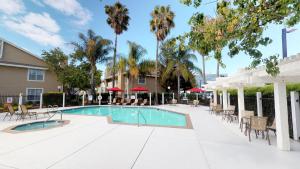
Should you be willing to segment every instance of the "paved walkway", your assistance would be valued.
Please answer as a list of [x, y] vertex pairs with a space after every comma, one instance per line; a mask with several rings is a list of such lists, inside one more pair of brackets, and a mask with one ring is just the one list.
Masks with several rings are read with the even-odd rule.
[[[206, 107], [193, 107], [182, 105], [175, 106], [159, 106], [165, 109], [174, 110], [190, 114], [194, 129], [182, 129], [158, 127], [141, 127], [126, 125], [108, 124], [105, 117], [65, 115], [64, 119], [72, 120], [70, 124], [63, 127], [48, 130], [15, 134], [0, 132], [0, 169], [9, 169], [13, 168], [24, 169], [129, 169], [241, 169], [299, 169], [300, 149], [300, 143], [291, 142], [293, 151], [289, 152], [283, 152], [276, 149], [275, 136], [271, 137], [272, 145], [268, 146], [267, 141], [253, 137], [253, 141], [249, 143], [247, 138], [238, 129], [237, 124], [228, 124], [224, 122], [218, 117], [209, 114]], [[17, 123], [13, 121], [0, 122], [0, 130]]]

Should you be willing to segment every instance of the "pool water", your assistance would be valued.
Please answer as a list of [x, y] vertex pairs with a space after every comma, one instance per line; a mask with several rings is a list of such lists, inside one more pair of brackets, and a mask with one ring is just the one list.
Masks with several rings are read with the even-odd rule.
[[35, 122], [19, 125], [11, 129], [11, 130], [18, 131], [23, 131], [36, 130], [40, 129], [51, 128], [59, 126], [61, 126], [66, 122], [62, 121], [55, 120], [52, 120], [48, 121], [43, 121]]
[[155, 108], [135, 107], [110, 106], [98, 106], [94, 107], [89, 107], [73, 109], [65, 110], [64, 109], [63, 113], [68, 114], [86, 115], [107, 116], [111, 116], [112, 122], [119, 123], [133, 124], [152, 125], [165, 126], [182, 127], [186, 127], [187, 125], [186, 120], [186, 116], [183, 114], [176, 113], [168, 111]]

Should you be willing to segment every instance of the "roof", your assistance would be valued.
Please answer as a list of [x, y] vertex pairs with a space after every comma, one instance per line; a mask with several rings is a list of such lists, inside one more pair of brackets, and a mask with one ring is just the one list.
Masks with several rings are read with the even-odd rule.
[[269, 75], [266, 71], [266, 67], [264, 66], [260, 66], [254, 69], [241, 69], [236, 73], [230, 76], [217, 78], [216, 81], [207, 83], [206, 88], [212, 89], [237, 87], [246, 86], [262, 86], [267, 83], [272, 83], [281, 81], [286, 82], [295, 83], [299, 83], [300, 81], [300, 52], [299, 54], [288, 57], [280, 60], [278, 65], [280, 72], [276, 77], [273, 77]]
[[19, 46], [18, 46], [15, 44], [1, 37], [0, 36], [0, 40], [1, 40], [10, 45], [11, 45], [16, 48], [22, 50], [22, 51], [27, 53], [40, 60], [43, 61], [40, 57], [23, 48]]
[[13, 67], [26, 68], [35, 69], [48, 70], [48, 68], [46, 67], [42, 67], [34, 65], [24, 64], [15, 63], [11, 62], [0, 61], [0, 66], [6, 66]]

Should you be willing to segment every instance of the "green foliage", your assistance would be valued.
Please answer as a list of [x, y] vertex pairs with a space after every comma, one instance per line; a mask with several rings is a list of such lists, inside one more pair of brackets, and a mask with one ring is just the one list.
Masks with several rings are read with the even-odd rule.
[[[244, 90], [244, 95], [247, 97], [252, 97], [256, 96], [256, 92], [261, 92], [263, 96], [268, 97], [273, 97], [274, 95], [274, 86], [272, 85], [265, 85], [267, 86], [259, 87], [245, 87]], [[295, 91], [299, 92], [300, 90], [300, 83], [289, 83], [291, 84], [287, 84], [287, 95], [289, 95], [291, 91]], [[235, 89], [228, 89], [228, 94], [229, 92], [231, 96], [236, 96], [237, 94], [237, 90]], [[218, 91], [218, 95], [219, 94], [223, 91]]]
[[[216, 13], [217, 11], [217, 18], [221, 18], [225, 19], [216, 26], [211, 26], [214, 30], [216, 27], [218, 31], [212, 31], [220, 34], [225, 43], [216, 41], [216, 45], [214, 51], [219, 50], [228, 44], [230, 58], [242, 52], [250, 56], [252, 60], [250, 67], [252, 68], [265, 63], [267, 73], [274, 77], [279, 74], [278, 64], [274, 55], [267, 57], [263, 56], [259, 48], [269, 45], [272, 41], [269, 37], [265, 37], [264, 31], [272, 24], [284, 24], [288, 27], [291, 27], [300, 22], [300, 0], [271, 0], [267, 1], [261, 0], [236, 0], [228, 1], [222, 0], [217, 2]], [[194, 19], [199, 17], [197, 12], [195, 15], [191, 17], [190, 21], [192, 27], [200, 25], [204, 22], [200, 19]], [[200, 2], [196, 0], [181, 0], [181, 2], [187, 5], [193, 5], [196, 7], [200, 7]], [[208, 39], [213, 40], [215, 36], [213, 36]]]
[[65, 67], [67, 66], [68, 62], [68, 56], [64, 54], [62, 50], [60, 48], [56, 48], [49, 51], [43, 51], [42, 55], [42, 59], [46, 62], [49, 67], [49, 69], [55, 73], [57, 77], [59, 82], [63, 84], [67, 84], [66, 79], [64, 75], [65, 73]]
[[180, 0], [180, 2], [184, 4], [189, 6], [192, 5], [195, 7], [199, 7], [201, 4], [202, 0]]
[[278, 65], [278, 55], [276, 56], [275, 54], [274, 56], [270, 56], [270, 57], [263, 60], [266, 66], [266, 72], [272, 76], [274, 77], [278, 75], [280, 72]]
[[[108, 55], [112, 49], [111, 45], [112, 43], [110, 40], [102, 38], [101, 36], [96, 35], [94, 31], [90, 30], [88, 30], [86, 35], [79, 33], [79, 38], [81, 42], [80, 43], [76, 42], [71, 42], [71, 44], [75, 47], [75, 51], [73, 55], [72, 53], [72, 58], [76, 61], [80, 61], [85, 63], [89, 65], [89, 72], [90, 70], [89, 76], [90, 88], [93, 94], [95, 95], [95, 75], [97, 71], [96, 63], [106, 63], [112, 59]], [[73, 70], [72, 68], [71, 71]]]
[[[196, 57], [187, 46], [182, 43], [184, 42], [179, 39], [174, 38], [166, 41], [162, 44], [161, 49], [160, 57], [161, 71], [161, 84], [162, 82], [164, 87], [169, 85], [166, 83], [171, 83], [176, 84], [175, 82], [171, 82], [177, 77], [181, 78], [182, 77], [185, 82], [190, 82], [194, 87], [195, 83], [195, 79], [194, 74], [198, 74], [202, 71], [194, 65], [194, 62], [198, 60], [197, 59]], [[180, 84], [179, 82], [179, 86], [177, 85], [180, 89]]]
[[170, 32], [170, 31], [174, 26], [175, 28], [174, 19], [175, 15], [174, 12], [171, 11], [170, 6], [156, 6], [152, 12], [151, 11], [151, 16], [152, 18], [150, 22], [150, 28], [151, 32], [155, 33], [156, 37], [158, 41], [163, 41]]
[[63, 98], [63, 93], [59, 92], [49, 92], [47, 93], [43, 93], [43, 106], [44, 104], [47, 108], [50, 105], [55, 105], [62, 106]]
[[129, 13], [128, 9], [124, 5], [119, 2], [116, 2], [115, 4], [111, 6], [107, 5], [105, 7], [105, 12], [108, 16], [107, 20], [107, 24], [111, 26], [114, 30], [117, 35], [121, 34], [122, 32], [127, 30], [129, 25], [129, 19], [130, 21]]
[[114, 29], [115, 35], [115, 44], [113, 58], [112, 68], [113, 86], [114, 88], [115, 82], [116, 67], [117, 51], [117, 36], [121, 34], [122, 34], [122, 32], [127, 30], [129, 25], [129, 19], [130, 21], [129, 13], [128, 9], [122, 4], [118, 1], [113, 5], [112, 6], [106, 5], [105, 8], [105, 13], [106, 13], [108, 17], [107, 20], [107, 24], [111, 26], [112, 29]]

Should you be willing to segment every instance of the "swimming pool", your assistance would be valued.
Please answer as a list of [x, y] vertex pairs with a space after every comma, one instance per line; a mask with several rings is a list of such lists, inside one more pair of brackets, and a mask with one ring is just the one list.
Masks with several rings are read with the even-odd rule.
[[67, 120], [51, 120], [47, 121], [40, 121], [28, 123], [22, 124], [15, 126], [10, 127], [6, 129], [3, 130], [6, 132], [13, 133], [17, 133], [29, 131], [34, 131], [48, 129], [57, 127], [62, 126], [63, 126], [69, 123], [69, 121]]
[[143, 125], [149, 125], [162, 126], [175, 127], [190, 128], [190, 126], [188, 115], [168, 111], [155, 108], [137, 107], [110, 106], [97, 106], [95, 107], [88, 107], [80, 108], [65, 110], [62, 112], [65, 114], [88, 115], [102, 116], [106, 116], [110, 119], [112, 123], [138, 124]]

